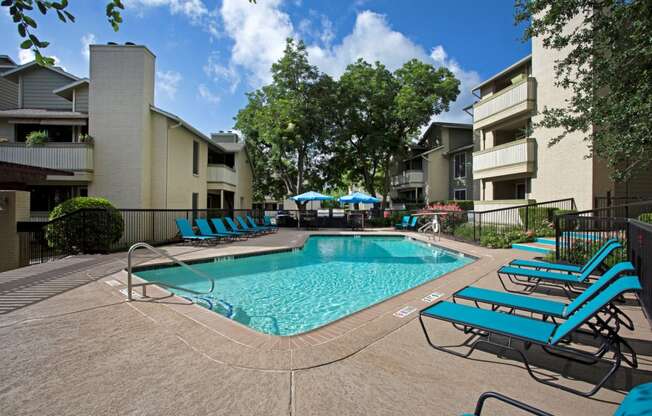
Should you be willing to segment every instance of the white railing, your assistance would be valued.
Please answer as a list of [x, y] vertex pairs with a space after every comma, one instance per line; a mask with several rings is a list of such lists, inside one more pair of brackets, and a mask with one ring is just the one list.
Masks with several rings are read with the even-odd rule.
[[478, 171], [523, 163], [533, 162], [536, 160], [535, 139], [524, 139], [491, 148], [483, 151], [473, 153], [473, 168], [474, 172]]
[[482, 100], [474, 105], [474, 122], [477, 122], [507, 109], [524, 102], [534, 96], [534, 79], [531, 78], [519, 84], [514, 85], [496, 93]]
[[207, 171], [207, 182], [218, 182], [230, 184], [236, 186], [237, 184], [237, 180], [236, 171], [232, 168], [225, 165], [217, 164], [209, 164]]
[[424, 175], [423, 171], [405, 171], [398, 175], [392, 177], [392, 186], [403, 186], [412, 184], [415, 185], [419, 185], [423, 183], [424, 179]]
[[29, 147], [22, 143], [0, 143], [0, 161], [26, 165], [60, 170], [77, 171], [93, 171], [93, 145], [85, 143], [48, 143]]

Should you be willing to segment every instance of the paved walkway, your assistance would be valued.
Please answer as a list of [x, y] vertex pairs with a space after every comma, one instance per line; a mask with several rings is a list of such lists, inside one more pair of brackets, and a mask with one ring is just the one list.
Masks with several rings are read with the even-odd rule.
[[[332, 414], [351, 415], [456, 415], [473, 409], [476, 399], [483, 391], [496, 390], [556, 414], [591, 415], [612, 413], [626, 391], [634, 385], [652, 380], [652, 334], [638, 307], [631, 301], [622, 308], [635, 320], [637, 331], [623, 333], [639, 353], [640, 369], [623, 369], [594, 398], [586, 399], [534, 382], [517, 359], [479, 350], [469, 359], [462, 359], [433, 350], [426, 343], [414, 313], [354, 351], [326, 364], [285, 369], [265, 367], [266, 352], [259, 352], [261, 366], [255, 368], [234, 363], [231, 352], [221, 353], [214, 332], [202, 323], [179, 314], [166, 301], [126, 303], [124, 296], [105, 281], [120, 279], [125, 263], [124, 253], [107, 256], [76, 257], [0, 275], [0, 304], [4, 313], [0, 315], [0, 413], [4, 415], [127, 415], [328, 415]], [[436, 280], [446, 295], [471, 282], [487, 287], [496, 287], [495, 268], [517, 254], [514, 250], [488, 250], [443, 239], [440, 244], [476, 255], [484, 260]], [[303, 232], [283, 231], [275, 235], [205, 250], [188, 247], [169, 247], [167, 251], [186, 259], [236, 252], [245, 252], [290, 247], [306, 237]], [[562, 382], [585, 388], [597, 373], [535, 352], [534, 357], [540, 372], [554, 376], [560, 372], [569, 377]], [[464, 341], [464, 337], [442, 322], [432, 322], [429, 326], [433, 338], [452, 344]], [[490, 402], [486, 414], [520, 414]], [[384, 315], [373, 321], [387, 321]], [[302, 350], [295, 345], [292, 354]], [[356, 336], [354, 331], [343, 339]]]

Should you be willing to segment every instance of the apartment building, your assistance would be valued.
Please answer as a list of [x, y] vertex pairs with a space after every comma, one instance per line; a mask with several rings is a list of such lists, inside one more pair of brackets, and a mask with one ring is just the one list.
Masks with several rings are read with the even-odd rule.
[[[251, 207], [251, 172], [243, 145], [234, 134], [227, 138], [219, 134], [209, 137], [178, 116], [154, 106], [155, 55], [143, 45], [90, 45], [90, 75], [88, 79], [80, 78], [57, 67], [42, 67], [33, 62], [17, 66], [8, 56], [0, 56], [0, 162], [4, 162], [66, 171], [67, 175], [47, 175], [46, 180], [28, 181], [21, 185], [30, 192], [32, 212], [46, 212], [62, 201], [74, 196], [103, 196], [122, 208], [204, 208], [209, 206], [229, 208]], [[26, 146], [26, 138], [32, 131], [46, 131], [48, 139], [44, 145]]]
[[408, 204], [422, 204], [434, 201], [445, 200], [462, 200], [473, 199], [473, 177], [472, 166], [473, 136], [472, 125], [466, 124], [439, 122], [433, 122], [424, 133], [418, 143], [411, 147], [409, 156], [396, 165], [392, 181], [392, 189], [390, 194], [393, 207]]
[[549, 147], [549, 141], [560, 134], [560, 130], [535, 127], [542, 117], [541, 111], [546, 108], [563, 107], [566, 99], [570, 98], [571, 92], [554, 85], [554, 63], [562, 56], [560, 52], [544, 48], [540, 38], [532, 41], [532, 53], [476, 86], [472, 92], [480, 98], [473, 106], [473, 127], [476, 138], [475, 149], [473, 156], [473, 176], [476, 181], [476, 209], [490, 209], [522, 204], [532, 199], [540, 202], [573, 197], [579, 209], [592, 209], [597, 197], [652, 197], [652, 172], [641, 172], [627, 183], [616, 183], [609, 178], [610, 173], [603, 161], [592, 156], [582, 133], [571, 133], [557, 144]]

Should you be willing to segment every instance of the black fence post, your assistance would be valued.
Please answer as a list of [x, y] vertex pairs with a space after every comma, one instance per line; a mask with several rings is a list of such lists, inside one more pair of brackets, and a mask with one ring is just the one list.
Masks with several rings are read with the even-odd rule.
[[527, 231], [529, 226], [529, 204], [525, 206], [525, 218], [524, 231], [528, 232]]
[[554, 217], [555, 237], [555, 258], [558, 262], [560, 258], [560, 240], [561, 236], [560, 229], [560, 216], [556, 216]]

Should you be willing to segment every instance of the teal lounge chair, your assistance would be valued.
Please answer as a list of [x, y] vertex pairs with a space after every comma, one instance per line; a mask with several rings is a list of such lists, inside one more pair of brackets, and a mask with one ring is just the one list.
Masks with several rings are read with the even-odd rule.
[[229, 226], [233, 231], [234, 232], [244, 233], [249, 236], [253, 236], [261, 234], [252, 230], [241, 229], [232, 218], [228, 217], [224, 217], [224, 219]]
[[278, 230], [278, 225], [273, 224], [270, 217], [268, 216], [264, 216], [264, 225], [271, 228]]
[[254, 229], [248, 226], [246, 222], [240, 215], [236, 216], [236, 220], [238, 224], [242, 229], [243, 230], [247, 232], [252, 232], [256, 234], [264, 234], [268, 232], [267, 230]]
[[[490, 305], [492, 310], [506, 310], [510, 312], [517, 310], [540, 315], [544, 320], [551, 318], [554, 322], [555, 318], [568, 319], [575, 311], [625, 273], [634, 273], [635, 269], [630, 262], [621, 262], [611, 268], [570, 303], [561, 302], [524, 295], [508, 293], [472, 286], [468, 286], [458, 291], [453, 294], [453, 301], [462, 300], [471, 301], [477, 306], [484, 304]], [[616, 305], [610, 305], [604, 312], [609, 314], [616, 325], [622, 325], [633, 331], [633, 322]]]
[[[606, 241], [594, 255], [583, 266], [567, 264], [561, 264], [535, 260], [527, 260], [517, 259], [510, 262], [510, 266], [533, 268], [539, 270], [554, 271], [563, 272], [580, 273], [594, 261], [605, 250], [614, 250], [622, 247], [617, 239], [613, 238]], [[611, 246], [615, 243], [616, 247]]]
[[[649, 413], [652, 408], [652, 383], [645, 383], [635, 387], [629, 392], [616, 410], [613, 416], [632, 416], [637, 415], [642, 416]], [[487, 399], [495, 399], [502, 402], [531, 414], [538, 416], [552, 416], [551, 414], [496, 392], [485, 392], [479, 398], [473, 414], [467, 414], [462, 416], [481, 416], [484, 404]]]
[[218, 241], [217, 237], [211, 236], [206, 236], [196, 235], [190, 224], [186, 218], [177, 218], [175, 221], [180, 234], [184, 242], [201, 244], [202, 243], [214, 243]]
[[408, 225], [406, 228], [406, 229], [411, 230], [416, 230], [417, 228], [418, 217], [416, 216], [412, 216]]
[[410, 217], [409, 215], [406, 215], [402, 217], [401, 223], [395, 224], [395, 228], [398, 229], [405, 229], [409, 225]]
[[504, 279], [511, 281], [513, 284], [522, 286], [526, 289], [526, 293], [531, 293], [538, 288], [541, 284], [561, 286], [570, 299], [572, 292], [578, 293], [576, 286], [580, 284], [586, 284], [591, 276], [613, 251], [621, 247], [620, 243], [612, 243], [589, 263], [580, 274], [574, 274], [559, 272], [555, 272], [524, 268], [509, 265], [501, 267], [497, 273], [500, 281], [505, 291], [514, 292], [506, 286]]
[[246, 239], [248, 237], [247, 233], [236, 231], [228, 231], [224, 224], [220, 218], [212, 218], [211, 221], [213, 225], [218, 232], [222, 234], [229, 235], [235, 238], [242, 238]]
[[[637, 367], [636, 353], [631, 347], [611, 326], [606, 323], [600, 313], [606, 307], [625, 293], [642, 290], [637, 276], [627, 276], [618, 279], [574, 312], [562, 323], [544, 321], [523, 316], [488, 310], [446, 301], [441, 301], [422, 310], [419, 315], [419, 320], [426, 339], [432, 348], [464, 358], [468, 357], [478, 346], [483, 344], [504, 350], [511, 350], [520, 356], [530, 376], [538, 382], [580, 395], [588, 397], [596, 393], [619, 368], [623, 361], [633, 368]], [[556, 383], [548, 377], [543, 378], [535, 374], [531, 368], [526, 354], [533, 344], [539, 345], [543, 351], [556, 357], [561, 357], [580, 364], [593, 365], [602, 360], [609, 352], [614, 353], [610, 368], [590, 391], [582, 391]], [[424, 318], [432, 318], [451, 323], [466, 334], [471, 334], [476, 340], [469, 345], [470, 340], [463, 344], [470, 349], [465, 353], [453, 350], [447, 347], [434, 344], [430, 338], [424, 322]], [[579, 328], [586, 325], [594, 326], [595, 340], [601, 344], [594, 352], [572, 348], [565, 343]], [[498, 342], [491, 334], [506, 337], [506, 343]], [[514, 346], [514, 340], [524, 343], [524, 349], [519, 349]]]
[[210, 228], [209, 222], [205, 219], [196, 219], [196, 223], [202, 236], [210, 236], [215, 237], [219, 239], [230, 239], [234, 237], [227, 233], [215, 232]]
[[250, 227], [254, 230], [264, 232], [271, 233], [276, 231], [273, 227], [263, 226], [256, 224], [255, 220], [249, 215], [246, 215], [246, 218], [249, 222]]

